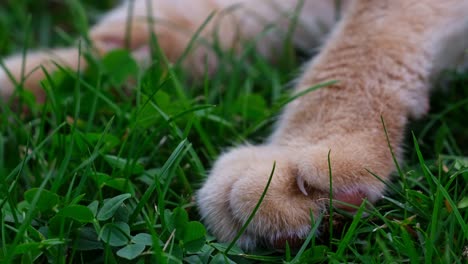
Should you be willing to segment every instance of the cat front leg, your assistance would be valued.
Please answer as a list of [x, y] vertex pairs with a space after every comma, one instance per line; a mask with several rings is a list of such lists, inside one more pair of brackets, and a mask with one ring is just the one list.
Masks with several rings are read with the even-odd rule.
[[[218, 62], [213, 47], [215, 42], [224, 50], [233, 50], [241, 54], [244, 42], [255, 40], [258, 51], [270, 59], [274, 59], [276, 50], [284, 43], [283, 38], [287, 33], [293, 17], [299, 15], [295, 32], [293, 36], [294, 43], [305, 49], [316, 46], [320, 37], [334, 24], [334, 7], [326, 0], [306, 0], [301, 10], [297, 9], [301, 2], [297, 0], [291, 1], [263, 0], [256, 1], [238, 0], [197, 0], [159, 1], [136, 0], [126, 2], [105, 14], [99, 22], [90, 29], [91, 51], [100, 57], [111, 51], [117, 49], [128, 49], [139, 63], [143, 65], [151, 63], [150, 49], [152, 45], [152, 34], [157, 38], [159, 47], [170, 63], [176, 62], [193, 40], [192, 48], [181, 64], [194, 76], [215, 72]], [[6, 71], [0, 67], [0, 96], [5, 100], [11, 96], [16, 86], [22, 84], [24, 88], [32, 91], [41, 102], [45, 97], [39, 82], [45, 77], [42, 68], [51, 73], [57, 69], [55, 62], [77, 72], [79, 62], [82, 71], [86, 68], [86, 61], [76, 47], [59, 48], [47, 50], [29, 51], [24, 58], [19, 54], [3, 59]], [[266, 30], [274, 24], [274, 30]], [[198, 36], [193, 35], [198, 31]]]
[[308, 185], [324, 190], [330, 190], [329, 177], [333, 177], [333, 193], [342, 200], [357, 202], [356, 197], [360, 196], [374, 202], [382, 195], [384, 185], [380, 179], [387, 180], [395, 167], [392, 155], [401, 162], [402, 152], [401, 147], [405, 125], [410, 118], [418, 118], [428, 111], [430, 80], [442, 68], [453, 64], [468, 45], [466, 34], [468, 30], [468, 1], [461, 0], [442, 3], [428, 0], [410, 4], [404, 1], [363, 1], [356, 3], [336, 30], [321, 53], [306, 70], [300, 81], [296, 92], [326, 80], [337, 80], [336, 84], [306, 95], [288, 106], [272, 139], [272, 143], [292, 147], [303, 153], [297, 161], [299, 166], [298, 185], [303, 192]]
[[[410, 118], [422, 116], [428, 111], [429, 83], [440, 57], [449, 43], [447, 36], [458, 36], [466, 30], [467, 1], [456, 1], [442, 2], [429, 0], [414, 2], [402, 1], [362, 0], [355, 2], [333, 33], [322, 51], [308, 66], [299, 81], [296, 93], [322, 82], [336, 80], [334, 84], [306, 94], [287, 106], [271, 139], [263, 146], [253, 147], [243, 151], [234, 150], [221, 157], [198, 195], [198, 201], [201, 213], [210, 230], [224, 242], [234, 237], [223, 231], [245, 224], [266, 184], [272, 164], [276, 161], [277, 167], [265, 200], [240, 240], [239, 245], [245, 247], [260, 243], [271, 247], [284, 246], [284, 240], [294, 244], [307, 236], [311, 226], [310, 214], [315, 220], [330, 204], [329, 196], [335, 197], [334, 205], [345, 210], [354, 210], [340, 202], [359, 206], [365, 199], [373, 203], [383, 195], [385, 185], [374, 174], [384, 181], [388, 181], [395, 168], [391, 148], [397, 160], [401, 160], [405, 126]], [[230, 226], [218, 213], [223, 210], [237, 225]], [[225, 191], [221, 197], [212, 191], [223, 186]], [[219, 207], [213, 206], [219, 198], [225, 202]], [[461, 22], [462, 26], [448, 27]]]
[[[8, 100], [13, 94], [16, 87], [20, 85], [33, 93], [38, 101], [44, 101], [45, 95], [40, 83], [45, 77], [45, 71], [52, 73], [57, 70], [57, 64], [76, 72], [86, 70], [87, 64], [84, 54], [90, 52], [96, 56], [101, 57], [114, 49], [126, 49], [130, 51], [135, 59], [141, 64], [149, 63], [150, 53], [150, 39], [152, 34], [156, 35], [163, 52], [172, 63], [181, 54], [188, 43], [193, 32], [191, 28], [185, 28], [177, 17], [172, 17], [159, 6], [154, 11], [149, 10], [147, 4], [156, 1], [136, 0], [132, 6], [129, 0], [107, 13], [99, 22], [90, 29], [89, 36], [91, 46], [81, 45], [81, 54], [77, 45], [71, 47], [47, 49], [26, 52], [25, 57], [21, 54], [13, 55], [2, 60], [4, 67], [0, 68], [0, 95], [3, 100]], [[160, 20], [169, 21], [163, 27]], [[178, 31], [173, 28], [178, 26], [183, 28]], [[164, 2], [166, 7], [170, 6], [169, 2]], [[168, 23], [172, 23], [172, 27], [167, 26]], [[205, 13], [208, 17], [209, 10]]]

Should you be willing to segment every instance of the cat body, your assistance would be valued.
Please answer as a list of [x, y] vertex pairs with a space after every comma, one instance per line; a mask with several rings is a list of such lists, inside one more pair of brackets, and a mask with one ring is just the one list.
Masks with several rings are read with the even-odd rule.
[[[149, 56], [150, 32], [156, 33], [161, 48], [170, 61], [176, 61], [189, 44], [194, 33], [205, 23], [197, 43], [183, 64], [197, 74], [215, 71], [218, 61], [208, 45], [216, 40], [223, 48], [240, 52], [244, 42], [262, 35], [255, 44], [259, 52], [274, 61], [275, 51], [281, 46], [293, 23], [297, 23], [292, 38], [295, 45], [304, 50], [314, 50], [328, 34], [319, 54], [308, 63], [296, 84], [295, 93], [299, 93], [318, 83], [335, 80], [333, 84], [306, 94], [286, 106], [270, 139], [260, 146], [241, 146], [223, 154], [215, 164], [203, 187], [197, 192], [196, 199], [201, 215], [209, 230], [221, 241], [232, 241], [254, 209], [267, 183], [274, 164], [275, 168], [271, 183], [259, 210], [237, 243], [244, 248], [252, 248], [259, 244], [273, 246], [304, 239], [310, 231], [311, 213], [315, 218], [329, 206], [330, 188], [337, 207], [348, 209], [342, 202], [359, 206], [364, 198], [374, 203], [383, 195], [385, 184], [371, 174], [375, 174], [386, 182], [395, 168], [390, 145], [399, 161], [402, 157], [402, 144], [405, 126], [410, 118], [419, 118], [428, 111], [430, 80], [443, 68], [454, 64], [468, 45], [468, 0], [422, 0], [418, 1], [398, 0], [366, 0], [342, 1], [341, 12], [337, 11], [333, 1], [322, 0], [288, 1], [261, 0], [257, 1], [237, 0], [190, 0], [156, 1], [138, 0], [124, 4], [105, 15], [89, 32], [96, 53], [103, 54], [117, 48], [128, 48], [142, 64]], [[21, 58], [13, 56], [4, 61], [12, 76], [0, 70], [1, 93], [4, 99], [12, 96], [15, 86], [10, 77], [34, 92], [40, 100], [44, 98], [38, 82], [45, 75], [38, 69], [24, 79], [21, 75]], [[76, 47], [32, 52], [27, 55], [25, 69], [26, 74], [41, 65], [48, 70], [54, 70], [53, 59], [75, 70], [80, 59]], [[270, 32], [264, 29], [270, 24], [277, 25]], [[82, 67], [86, 67], [85, 61], [81, 60]], [[126, 41], [127, 31], [131, 37]]]

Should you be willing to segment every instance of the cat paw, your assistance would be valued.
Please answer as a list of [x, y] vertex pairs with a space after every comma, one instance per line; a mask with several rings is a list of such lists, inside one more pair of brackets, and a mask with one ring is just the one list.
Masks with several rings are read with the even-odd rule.
[[[24, 89], [28, 90], [34, 94], [37, 102], [44, 102], [46, 94], [42, 87], [41, 82], [46, 76], [45, 72], [51, 73], [57, 70], [57, 64], [72, 69], [76, 69], [80, 65], [84, 68], [87, 63], [83, 60], [80, 62], [79, 50], [75, 48], [56, 48], [58, 49], [28, 52], [24, 58], [23, 55], [19, 54], [11, 56], [3, 60], [4, 67], [0, 68], [0, 95], [2, 100], [7, 100], [12, 96], [17, 85], [22, 85]], [[8, 73], [4, 70], [7, 69]]]
[[[257, 212], [237, 243], [241, 248], [250, 249], [260, 245], [275, 248], [284, 248], [286, 241], [292, 246], [299, 246], [310, 232], [313, 220], [326, 211], [329, 204], [329, 186], [328, 149], [324, 147], [312, 147], [299, 149], [282, 146], [267, 145], [254, 147], [250, 146], [238, 148], [220, 157], [203, 187], [197, 192], [197, 200], [202, 218], [208, 228], [220, 241], [229, 242], [233, 240], [241, 228], [247, 221], [254, 210], [266, 186], [275, 163], [276, 165], [269, 188]], [[343, 168], [335, 169], [337, 174], [333, 179], [333, 195], [338, 202], [333, 205], [343, 210], [352, 211], [356, 209], [345, 205], [343, 203], [360, 206], [364, 199], [376, 200], [383, 190], [383, 185], [374, 181], [367, 183], [360, 181], [356, 182], [352, 181], [353, 172], [346, 169], [356, 169], [345, 166], [353, 160], [340, 163], [332, 154], [331, 159]]]
[[297, 171], [291, 159], [289, 150], [281, 147], [260, 146], [258, 147], [243, 147], [232, 151], [224, 155], [217, 161], [209, 178], [197, 194], [197, 199], [202, 217], [208, 228], [220, 241], [229, 242], [233, 240], [240, 229], [246, 222], [257, 204], [266, 186], [274, 164], [276, 165], [270, 186], [256, 214], [238, 241], [238, 245], [244, 248], [249, 249], [261, 244], [271, 247], [280, 244], [284, 244], [286, 240], [292, 242], [306, 237], [310, 229], [311, 223], [311, 211], [314, 216], [319, 211], [323, 209], [321, 204], [316, 202], [318, 198], [327, 195], [323, 192], [319, 191], [306, 196], [297, 187], [295, 179]]

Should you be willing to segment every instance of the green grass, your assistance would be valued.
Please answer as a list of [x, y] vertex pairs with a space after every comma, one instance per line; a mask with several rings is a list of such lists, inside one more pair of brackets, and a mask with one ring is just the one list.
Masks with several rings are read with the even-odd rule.
[[[117, 51], [94, 63], [82, 77], [66, 70], [51, 75], [42, 83], [49, 93], [48, 100], [44, 105], [37, 105], [26, 91], [20, 94], [21, 102], [31, 110], [28, 114], [12, 110], [5, 104], [1, 105], [0, 126], [0, 263], [48, 263], [328, 263], [466, 263], [468, 247], [468, 147], [468, 72], [446, 71], [437, 85], [449, 88], [433, 96], [431, 113], [423, 120], [412, 123], [408, 131], [405, 162], [389, 186], [389, 194], [372, 209], [361, 207], [354, 218], [350, 217], [339, 227], [319, 238], [310, 235], [300, 250], [279, 252], [261, 250], [247, 253], [233, 246], [225, 255], [228, 244], [217, 243], [200, 222], [192, 196], [203, 181], [212, 163], [223, 149], [246, 141], [261, 142], [270, 131], [282, 104], [290, 98], [286, 87], [297, 72], [299, 66], [293, 50], [287, 50], [284, 62], [275, 68], [252, 51], [245, 52], [248, 60], [237, 58], [228, 53], [219, 53], [223, 63], [215, 76], [192, 83], [182, 69], [165, 67], [161, 57], [156, 55], [154, 66], [148, 69], [139, 69], [125, 51]], [[116, 1], [67, 1], [50, 4], [24, 0], [6, 2], [0, 6], [0, 56], [24, 50], [26, 38], [29, 47], [66, 44], [86, 28], [86, 20], [70, 8], [80, 6], [92, 20]], [[315, 219], [314, 229], [327, 219]], [[358, 218], [363, 212], [370, 216]]]

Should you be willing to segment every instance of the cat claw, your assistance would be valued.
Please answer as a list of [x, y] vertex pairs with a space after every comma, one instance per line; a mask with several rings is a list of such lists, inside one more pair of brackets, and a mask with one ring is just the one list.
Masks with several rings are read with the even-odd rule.
[[305, 181], [303, 177], [299, 175], [299, 176], [296, 177], [296, 182], [299, 189], [305, 196], [308, 196], [308, 192], [306, 190], [305, 185]]

